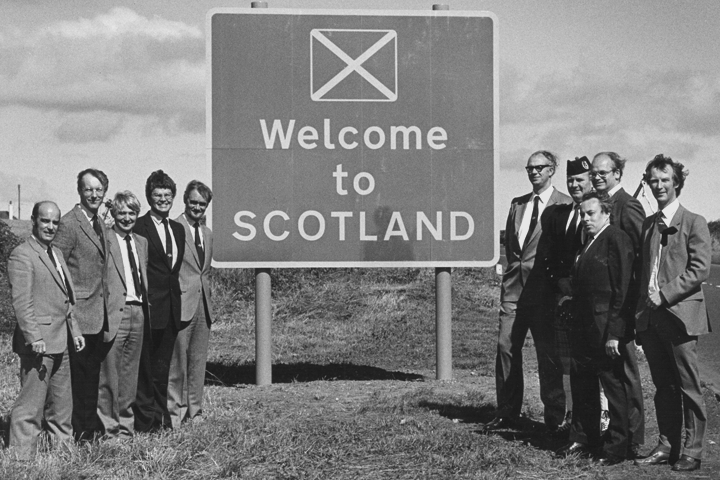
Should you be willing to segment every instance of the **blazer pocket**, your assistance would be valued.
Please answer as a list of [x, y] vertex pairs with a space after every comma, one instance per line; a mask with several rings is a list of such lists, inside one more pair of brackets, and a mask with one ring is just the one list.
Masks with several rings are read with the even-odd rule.
[[594, 304], [594, 313], [598, 314], [605, 313], [609, 311], [609, 304], [605, 303], [598, 303]]
[[76, 299], [88, 299], [90, 296], [90, 292], [83, 290], [75, 290], [74, 294]]
[[50, 316], [38, 316], [40, 317], [36, 317], [36, 322], [40, 325], [51, 325], [52, 323], [52, 317]]

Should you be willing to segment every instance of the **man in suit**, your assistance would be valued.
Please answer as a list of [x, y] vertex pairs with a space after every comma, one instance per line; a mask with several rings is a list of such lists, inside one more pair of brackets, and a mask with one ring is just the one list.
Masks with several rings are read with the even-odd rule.
[[546, 256], [540, 241], [546, 212], [557, 205], [571, 203], [571, 198], [553, 188], [551, 181], [557, 167], [557, 157], [548, 151], [537, 151], [530, 156], [525, 167], [533, 192], [513, 199], [506, 224], [504, 243], [507, 261], [507, 267], [502, 279], [496, 366], [496, 382], [497, 410], [494, 419], [484, 426], [488, 429], [511, 427], [519, 417], [523, 400], [524, 381], [523, 377], [522, 350], [528, 330], [532, 333], [537, 353], [540, 385], [540, 395], [544, 405], [544, 422], [553, 431], [562, 423], [565, 412], [565, 402], [562, 379], [562, 367], [553, 347], [553, 290], [548, 281], [543, 263]]
[[77, 189], [81, 202], [62, 217], [54, 243], [63, 253], [76, 289], [75, 315], [86, 342], [86, 347], [82, 352], [70, 352], [70, 362], [73, 384], [73, 426], [77, 440], [90, 440], [102, 431], [102, 425], [97, 414], [100, 367], [104, 353], [103, 338], [107, 329], [106, 288], [106, 262], [105, 241], [107, 230], [102, 219], [98, 218], [98, 211], [108, 187], [108, 178], [102, 171], [91, 168], [80, 172], [77, 177]]
[[557, 300], [555, 320], [555, 350], [562, 363], [563, 371], [563, 380], [566, 402], [566, 416], [560, 428], [564, 431], [569, 430], [572, 417], [572, 398], [569, 379], [572, 355], [568, 335], [570, 327], [569, 309], [572, 296], [571, 271], [577, 255], [584, 244], [585, 238], [580, 213], [580, 204], [583, 196], [593, 190], [590, 174], [590, 163], [586, 156], [567, 161], [566, 175], [568, 192], [573, 200], [573, 204], [559, 204], [548, 217], [546, 231], [542, 241], [548, 241], [546, 267], [549, 280], [554, 287]]
[[[631, 388], [623, 367], [626, 352], [621, 343], [625, 333], [625, 321], [621, 314], [632, 272], [633, 251], [630, 237], [617, 227], [610, 225], [611, 206], [605, 194], [591, 192], [583, 196], [580, 211], [588, 240], [572, 268], [572, 284], [573, 320], [570, 331], [572, 353], [571, 386], [573, 401], [573, 415], [569, 438], [571, 443], [561, 449], [558, 454], [583, 453], [594, 453], [596, 449], [602, 449], [599, 461], [601, 465], [612, 465], [625, 460], [628, 453], [628, 400]], [[600, 383], [606, 392], [610, 418], [608, 441], [601, 445], [600, 410]]]
[[144, 335], [136, 399], [133, 409], [135, 417], [135, 430], [140, 431], [152, 431], [162, 428], [172, 428], [167, 399], [170, 364], [177, 335], [181, 327], [181, 290], [179, 282], [179, 274], [184, 255], [185, 231], [182, 225], [168, 218], [176, 193], [176, 184], [164, 171], [158, 170], [150, 174], [146, 182], [145, 192], [151, 210], [137, 220], [134, 231], [148, 241], [148, 297], [150, 320], [150, 328]]
[[630, 427], [629, 458], [639, 457], [639, 446], [644, 443], [645, 432], [644, 405], [639, 369], [637, 363], [635, 339], [635, 308], [637, 304], [639, 292], [639, 274], [640, 234], [645, 215], [644, 209], [639, 201], [625, 191], [621, 185], [626, 159], [614, 152], [600, 152], [594, 156], [592, 164], [592, 179], [595, 190], [609, 196], [612, 209], [610, 219], [611, 224], [623, 230], [631, 239], [633, 255], [633, 272], [625, 302], [621, 314], [624, 318], [627, 331], [622, 340], [622, 346], [626, 351], [624, 357], [626, 374], [632, 384], [629, 416]]
[[60, 250], [52, 245], [60, 220], [60, 211], [55, 203], [46, 201], [34, 204], [31, 217], [33, 235], [11, 252], [7, 269], [17, 324], [13, 336], [13, 350], [19, 355], [21, 390], [11, 411], [9, 445], [17, 454], [20, 459], [27, 460], [36, 455], [38, 438], [45, 424], [56, 442], [69, 442], [73, 439], [71, 376], [67, 358], [69, 330], [76, 351], [82, 351], [85, 345], [79, 326], [72, 313], [75, 299], [75, 292], [69, 270]]
[[[701, 285], [709, 276], [711, 260], [711, 238], [705, 218], [686, 210], [678, 200], [688, 173], [682, 164], [660, 154], [648, 163], [644, 177], [658, 203], [658, 212], [644, 220], [642, 235], [640, 296], [636, 313], [636, 327], [647, 358], [656, 392], [654, 399], [659, 431], [659, 442], [647, 458], [636, 460], [639, 465], [671, 463], [674, 471], [690, 471], [700, 468], [706, 424], [706, 413], [697, 364], [697, 336], [709, 333], [710, 327]], [[685, 422], [684, 443], [682, 427]]]
[[140, 211], [140, 202], [132, 192], [124, 191], [116, 194], [113, 200], [111, 210], [115, 225], [106, 237], [106, 250], [108, 254], [107, 284], [108, 288], [108, 330], [104, 332], [104, 345], [106, 352], [102, 363], [99, 390], [98, 415], [103, 425], [106, 437], [130, 438], [134, 433], [134, 415], [131, 407], [135, 400], [138, 382], [138, 376], [144, 333], [149, 317], [147, 298], [147, 255], [148, 247], [146, 239], [132, 233]]
[[176, 221], [184, 227], [185, 233], [184, 255], [180, 273], [182, 325], [174, 347], [168, 387], [168, 407], [173, 427], [177, 429], [182, 421], [195, 419], [202, 415], [203, 391], [211, 323], [211, 307], [210, 272], [213, 246], [212, 231], [202, 223], [207, 208], [213, 197], [212, 190], [199, 180], [193, 180], [187, 186], [183, 196], [185, 207], [184, 213], [177, 217]]

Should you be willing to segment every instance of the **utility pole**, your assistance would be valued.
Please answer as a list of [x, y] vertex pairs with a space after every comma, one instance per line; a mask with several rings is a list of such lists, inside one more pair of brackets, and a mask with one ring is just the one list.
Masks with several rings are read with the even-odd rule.
[[18, 200], [17, 213], [17, 217], [18, 221], [20, 219], [21, 207], [21, 186], [22, 185], [18, 184]]

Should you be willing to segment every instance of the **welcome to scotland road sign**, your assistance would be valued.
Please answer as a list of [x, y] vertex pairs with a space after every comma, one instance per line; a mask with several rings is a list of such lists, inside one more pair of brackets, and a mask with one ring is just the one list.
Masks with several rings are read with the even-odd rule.
[[487, 12], [447, 11], [344, 11], [261, 9], [219, 9], [208, 13], [208, 51], [210, 70], [207, 119], [214, 200], [210, 220], [215, 234], [214, 265], [221, 267], [396, 266], [490, 266], [497, 262], [499, 247], [494, 227], [498, 116], [497, 19]]

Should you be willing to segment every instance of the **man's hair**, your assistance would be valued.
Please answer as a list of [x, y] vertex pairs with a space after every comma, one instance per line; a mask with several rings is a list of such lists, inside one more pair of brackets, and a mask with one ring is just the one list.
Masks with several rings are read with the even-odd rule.
[[55, 202], [54, 201], [46, 200], [42, 200], [44, 201], [39, 201], [34, 204], [31, 213], [32, 218], [37, 218], [39, 211], [40, 206], [44, 204], [51, 204], [55, 206], [58, 210], [60, 212], [59, 208]]
[[593, 157], [593, 161], [600, 156], [604, 155], [610, 158], [613, 163], [614, 167], [620, 174], [620, 178], [622, 178], [624, 170], [627, 160], [615, 152], [609, 151], [604, 151], [606, 152], [601, 152], [597, 154]]
[[676, 194], [679, 197], [684, 186], [685, 180], [689, 174], [689, 172], [682, 163], [674, 161], [671, 157], [665, 156], [662, 154], [657, 154], [652, 160], [648, 162], [642, 179], [647, 183], [649, 183], [652, 168], [664, 171], [669, 167], [672, 169], [675, 186]]
[[114, 218], [118, 211], [124, 206], [126, 206], [135, 212], [139, 214], [141, 208], [141, 204], [137, 197], [130, 191], [125, 191], [117, 192], [114, 197], [110, 208], [112, 217], [113, 216]]
[[545, 150], [539, 150], [529, 155], [528, 160], [534, 156], [541, 155], [545, 157], [552, 165], [554, 170], [557, 171], [558, 164], [558, 160], [556, 155], [549, 151]]
[[104, 191], [107, 192], [109, 185], [109, 181], [105, 173], [98, 169], [93, 168], [89, 168], [81, 171], [77, 176], [77, 185], [78, 193], [82, 188], [82, 180], [85, 175], [89, 174], [93, 176], [101, 182]]
[[580, 203], [593, 199], [597, 199], [599, 203], [602, 212], [606, 214], [610, 215], [612, 210], [612, 205], [609, 197], [606, 192], [598, 192], [593, 190], [583, 195]]
[[162, 170], [158, 170], [151, 173], [146, 182], [145, 191], [147, 200], [150, 201], [152, 193], [155, 189], [170, 189], [174, 197], [177, 191], [175, 182]]
[[197, 190], [199, 194], [203, 197], [208, 204], [212, 201], [213, 195], [212, 190], [206, 185], [202, 182], [198, 180], [191, 180], [188, 184], [185, 190], [183, 198], [184, 203], [187, 203], [190, 194], [193, 190]]

